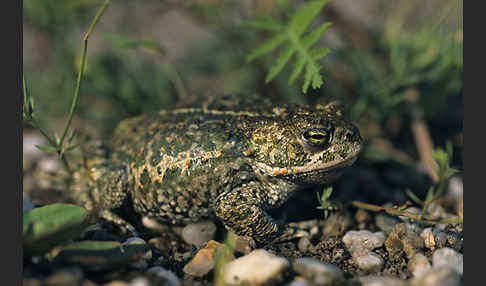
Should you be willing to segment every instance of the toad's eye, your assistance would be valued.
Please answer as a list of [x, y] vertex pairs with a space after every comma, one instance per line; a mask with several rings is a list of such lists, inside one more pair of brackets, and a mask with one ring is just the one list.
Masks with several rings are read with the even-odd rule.
[[312, 129], [305, 131], [303, 134], [303, 138], [308, 145], [315, 147], [322, 147], [326, 146], [329, 142], [330, 135], [328, 131], [323, 129]]

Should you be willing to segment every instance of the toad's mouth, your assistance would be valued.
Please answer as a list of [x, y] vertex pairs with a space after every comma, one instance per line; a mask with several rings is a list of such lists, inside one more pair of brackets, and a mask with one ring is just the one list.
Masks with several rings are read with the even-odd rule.
[[286, 167], [281, 168], [277, 167], [271, 167], [262, 163], [259, 167], [267, 172], [270, 176], [279, 177], [284, 177], [307, 176], [311, 173], [313, 176], [320, 175], [324, 175], [327, 173], [333, 173], [344, 168], [351, 166], [357, 159], [362, 150], [362, 146], [360, 144], [353, 152], [347, 155], [347, 158], [343, 158], [336, 154], [337, 159], [323, 163], [321, 159], [322, 153], [314, 155], [311, 159], [311, 163], [304, 165], [306, 166]]

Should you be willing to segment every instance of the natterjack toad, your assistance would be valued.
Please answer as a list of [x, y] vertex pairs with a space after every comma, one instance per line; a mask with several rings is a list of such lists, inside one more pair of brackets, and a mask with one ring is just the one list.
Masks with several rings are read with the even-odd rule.
[[92, 182], [91, 191], [84, 194], [83, 202], [89, 208], [105, 215], [115, 208], [129, 207], [139, 214], [163, 223], [181, 224], [217, 218], [230, 230], [239, 235], [249, 236], [261, 243], [272, 242], [286, 231], [286, 227], [279, 224], [267, 214], [267, 210], [279, 206], [296, 192], [310, 185], [328, 185], [347, 167], [354, 163], [362, 147], [362, 141], [357, 128], [343, 118], [340, 110], [335, 103], [314, 106], [294, 105], [276, 107], [262, 102], [250, 105], [244, 100], [233, 102], [227, 97], [194, 107], [165, 110], [124, 120], [118, 125], [111, 140], [101, 145], [86, 147], [85, 165]]

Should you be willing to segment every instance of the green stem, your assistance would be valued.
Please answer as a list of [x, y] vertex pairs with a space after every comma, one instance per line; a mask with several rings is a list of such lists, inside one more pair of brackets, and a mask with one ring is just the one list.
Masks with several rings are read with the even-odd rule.
[[81, 84], [81, 80], [83, 75], [86, 63], [86, 58], [88, 42], [88, 39], [97, 24], [100, 20], [106, 9], [110, 4], [111, 0], [106, 0], [100, 9], [99, 9], [97, 14], [90, 26], [83, 39], [84, 44], [83, 45], [81, 64], [78, 73], [77, 83], [74, 96], [71, 105], [68, 116], [68, 120], [65, 127], [61, 138], [59, 143], [58, 150], [60, 152], [62, 152], [63, 143], [69, 129], [72, 119], [73, 115], [78, 103], [79, 97], [79, 93]]
[[394, 208], [388, 208], [356, 201], [352, 201], [350, 204], [358, 208], [366, 209], [367, 210], [377, 212], [383, 211], [391, 215], [398, 216], [404, 216], [409, 218], [413, 220], [419, 221], [428, 224], [432, 224], [432, 225], [444, 223], [457, 224], [462, 224], [462, 219], [456, 216], [444, 219], [437, 220], [426, 217], [421, 214], [417, 214], [409, 212]]
[[175, 67], [169, 58], [162, 53], [159, 53], [162, 55], [166, 71], [169, 73], [175, 87], [177, 93], [180, 100], [188, 98], [187, 97], [187, 92], [182, 80], [182, 79], [179, 74], [175, 68]]

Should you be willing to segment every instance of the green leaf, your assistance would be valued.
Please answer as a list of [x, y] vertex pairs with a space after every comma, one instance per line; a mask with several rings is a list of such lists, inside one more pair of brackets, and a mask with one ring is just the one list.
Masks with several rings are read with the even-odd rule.
[[267, 31], [275, 32], [280, 30], [284, 28], [283, 24], [280, 22], [276, 20], [269, 18], [261, 18], [259, 19], [253, 19], [255, 20], [245, 22], [245, 24], [249, 27], [256, 29]]
[[320, 74], [322, 68], [317, 61], [325, 57], [331, 51], [326, 48], [312, 48], [318, 41], [322, 35], [330, 26], [331, 22], [325, 22], [305, 36], [302, 35], [327, 3], [327, 0], [321, 0], [309, 2], [305, 4], [292, 15], [290, 22], [284, 27], [280, 22], [269, 19], [251, 21], [249, 26], [257, 29], [269, 31], [276, 34], [269, 40], [264, 42], [250, 53], [247, 57], [247, 62], [251, 62], [255, 59], [271, 52], [283, 45], [284, 45], [283, 51], [278, 55], [276, 63], [271, 66], [265, 80], [267, 83], [274, 79], [284, 68], [291, 59], [294, 54], [296, 54], [296, 62], [288, 81], [289, 85], [293, 84], [305, 69], [302, 91], [306, 93], [309, 87], [318, 88], [323, 85], [323, 80]]
[[278, 35], [267, 41], [261, 45], [247, 56], [247, 62], [250, 62], [256, 58], [266, 54], [272, 51], [277, 48], [280, 44], [284, 43], [287, 39], [287, 35], [285, 34], [278, 34]]
[[331, 52], [331, 50], [327, 48], [321, 48], [317, 49], [311, 50], [311, 57], [315, 60], [319, 60], [326, 56], [327, 55]]
[[331, 196], [333, 189], [332, 187], [329, 187], [323, 191], [323, 194], [321, 198], [322, 200], [326, 200], [327, 199]]
[[72, 151], [73, 150], [80, 146], [80, 144], [71, 144], [73, 145], [69, 145], [64, 148], [64, 152]]
[[270, 70], [265, 80], [267, 83], [273, 79], [284, 67], [290, 59], [294, 53], [296, 49], [294, 46], [288, 46], [285, 51], [280, 54], [277, 60], [277, 63]]
[[42, 145], [35, 145], [35, 147], [42, 151], [50, 153], [57, 153], [57, 151], [58, 151], [56, 147], [52, 146]]
[[303, 87], [302, 88], [303, 93], [306, 93], [308, 89], [311, 83], [313, 88], [319, 88], [322, 84], [323, 82], [321, 77], [319, 74], [320, 67], [315, 64], [311, 62], [309, 62], [306, 66], [306, 70]]
[[328, 0], [319, 0], [317, 1], [313, 1], [308, 3], [304, 5], [304, 7], [297, 11], [297, 13], [293, 15], [290, 22], [289, 27], [297, 36], [300, 36], [308, 27], [312, 22], [316, 16], [320, 13], [322, 8], [327, 4]]
[[23, 213], [22, 226], [24, 249], [27, 255], [41, 254], [61, 242], [75, 237], [81, 233], [85, 226], [85, 221], [87, 214], [86, 210], [78, 206], [67, 204], [54, 204], [30, 210]]
[[305, 57], [299, 54], [298, 53], [296, 63], [293, 71], [289, 79], [289, 85], [293, 84], [297, 78], [301, 73], [305, 65]]
[[305, 36], [302, 40], [302, 45], [306, 48], [310, 47], [311, 46], [317, 42], [321, 37], [322, 35], [332, 24], [331, 22], [328, 22], [324, 23], [318, 28], [312, 31], [309, 35]]

